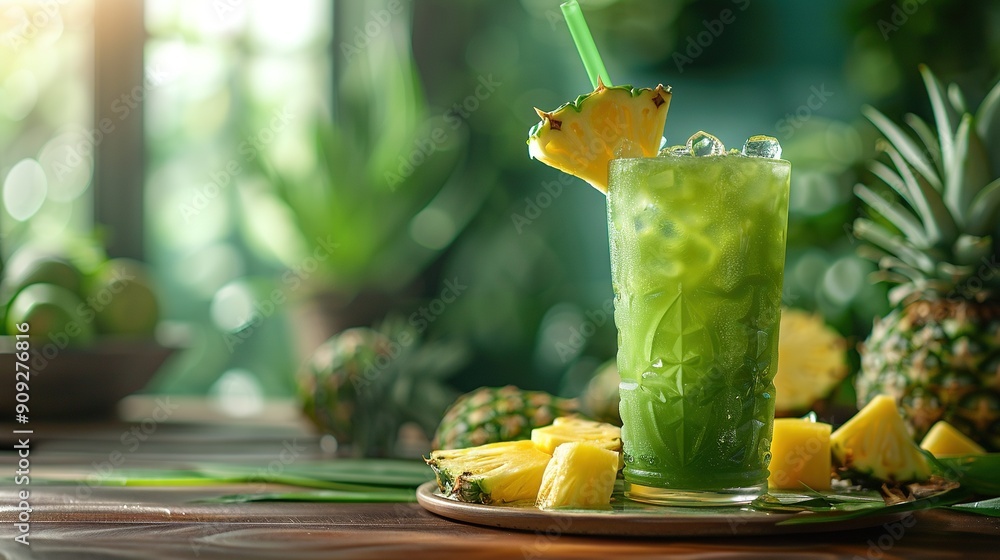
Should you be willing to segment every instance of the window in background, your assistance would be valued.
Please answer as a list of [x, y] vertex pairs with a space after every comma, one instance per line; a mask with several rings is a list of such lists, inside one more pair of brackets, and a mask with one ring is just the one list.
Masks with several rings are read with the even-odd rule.
[[7, 257], [14, 248], [27, 241], [53, 241], [88, 235], [93, 225], [92, 181], [93, 153], [102, 133], [93, 127], [93, 1], [78, 0], [73, 2], [4, 2], [0, 7], [0, 168], [2, 191], [2, 212], [0, 218], [3, 256]]
[[191, 350], [155, 383], [153, 390], [186, 393], [214, 393], [222, 403], [240, 403], [232, 412], [251, 415], [259, 397], [288, 395], [292, 389], [290, 343], [284, 319], [290, 303], [271, 299], [274, 273], [282, 264], [268, 261], [267, 252], [255, 250], [254, 243], [281, 242], [266, 228], [275, 220], [266, 207], [253, 206], [255, 194], [264, 190], [263, 161], [291, 174], [314, 168], [313, 123], [328, 104], [332, 16], [330, 3], [322, 0], [223, 2], [151, 0], [146, 3], [146, 73], [162, 77], [145, 99], [146, 183], [145, 187], [146, 255], [157, 274], [168, 318], [192, 324]]

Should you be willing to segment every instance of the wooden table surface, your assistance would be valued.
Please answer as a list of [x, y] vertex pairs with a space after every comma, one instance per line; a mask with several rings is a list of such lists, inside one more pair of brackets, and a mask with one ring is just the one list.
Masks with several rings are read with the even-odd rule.
[[[452, 522], [429, 513], [416, 504], [249, 503], [245, 504], [205, 504], [196, 500], [225, 494], [282, 490], [261, 484], [200, 487], [114, 487], [79, 484], [31, 485], [30, 548], [13, 541], [18, 487], [11, 484], [17, 457], [5, 451], [2, 462], [5, 482], [0, 483], [0, 559], [197, 558], [216, 559], [245, 558], [317, 559], [324, 558], [406, 559], [479, 558], [677, 558], [860, 558], [878, 560], [896, 558], [1000, 558], [1000, 519], [943, 511], [919, 512], [903, 533], [883, 527], [858, 531], [775, 537], [640, 539], [586, 538], [550, 532], [512, 532]], [[35, 426], [32, 442], [32, 476], [47, 477], [70, 473], [99, 476], [116, 450], [125, 459], [115, 468], [180, 467], [191, 461], [228, 461], [258, 466], [280, 465], [281, 450], [293, 446], [302, 458], [315, 459], [325, 456], [319, 439], [309, 434], [290, 412], [280, 419], [249, 419], [221, 422], [205, 415], [205, 403], [186, 402], [168, 422], [159, 423], [138, 445], [125, 435], [144, 418], [133, 414], [132, 421], [69, 426]], [[10, 435], [11, 425], [1, 429]]]

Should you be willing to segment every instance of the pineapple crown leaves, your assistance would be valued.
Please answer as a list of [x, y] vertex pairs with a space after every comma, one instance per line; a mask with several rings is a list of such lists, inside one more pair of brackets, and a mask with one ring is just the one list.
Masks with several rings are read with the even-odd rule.
[[[903, 119], [912, 131], [912, 135], [870, 105], [863, 109], [864, 114], [884, 137], [876, 146], [887, 155], [888, 163], [876, 160], [870, 164], [871, 173], [894, 192], [885, 196], [869, 186], [858, 184], [854, 192], [881, 220], [860, 218], [855, 221], [854, 233], [870, 245], [860, 252], [880, 265], [877, 279], [900, 284], [889, 293], [892, 304], [897, 305], [920, 293], [943, 295], [963, 290], [962, 284], [980, 271], [982, 262], [995, 267], [1000, 230], [1000, 81], [993, 87], [975, 112], [969, 110], [961, 90], [954, 84], [944, 87], [926, 66], [921, 65], [920, 69], [931, 103], [934, 119], [934, 128], [917, 115], [909, 114]], [[976, 298], [986, 299], [1000, 283], [1000, 271], [979, 278], [986, 290], [977, 289]]]

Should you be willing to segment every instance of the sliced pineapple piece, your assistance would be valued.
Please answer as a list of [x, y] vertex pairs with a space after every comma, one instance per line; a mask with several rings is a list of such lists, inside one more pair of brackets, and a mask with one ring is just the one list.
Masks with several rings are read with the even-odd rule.
[[439, 488], [445, 496], [465, 502], [488, 504], [501, 504], [536, 499], [543, 475], [551, 456], [541, 451], [529, 440], [512, 442], [503, 442], [462, 449], [433, 451], [426, 462], [435, 472]]
[[536, 428], [531, 431], [531, 441], [541, 450], [552, 455], [559, 445], [572, 442], [588, 442], [611, 451], [620, 452], [622, 448], [621, 435], [621, 429], [610, 424], [592, 421], [574, 417], [559, 417], [554, 420], [552, 425], [540, 428]]
[[552, 458], [545, 470], [537, 497], [536, 506], [542, 509], [567, 508], [592, 509], [597, 508], [608, 508], [614, 488], [619, 462], [618, 453], [588, 442], [564, 443], [556, 448]]
[[769, 488], [774, 489], [803, 490], [807, 487], [816, 490], [829, 490], [831, 486], [831, 458], [830, 447], [831, 425], [803, 419], [781, 418], [774, 421], [770, 450], [771, 454], [768, 483]]
[[658, 153], [671, 96], [670, 88], [659, 85], [655, 89], [624, 86], [606, 87], [601, 82], [592, 93], [583, 95], [551, 112], [536, 110], [542, 121], [529, 131], [529, 155], [550, 166], [585, 180], [600, 191], [606, 193], [608, 182], [608, 165], [611, 159], [623, 157], [653, 157]]
[[936, 457], [950, 457], [975, 454], [985, 454], [986, 450], [946, 421], [936, 422], [921, 442], [920, 447], [929, 452]]
[[832, 434], [830, 442], [833, 456], [838, 465], [856, 474], [890, 482], [922, 481], [930, 477], [931, 472], [926, 458], [912, 440], [893, 398], [887, 395], [879, 395], [847, 422]]
[[782, 310], [780, 321], [777, 371], [774, 379], [776, 412], [780, 415], [800, 414], [812, 408], [815, 402], [827, 397], [848, 373], [847, 342], [842, 336], [826, 324], [822, 316], [795, 309], [787, 308]]

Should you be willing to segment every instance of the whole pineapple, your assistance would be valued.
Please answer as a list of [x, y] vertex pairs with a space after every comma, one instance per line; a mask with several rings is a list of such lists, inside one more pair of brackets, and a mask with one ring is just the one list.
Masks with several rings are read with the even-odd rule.
[[891, 165], [875, 161], [870, 170], [896, 194], [888, 197], [860, 184], [854, 192], [868, 204], [875, 217], [855, 221], [855, 234], [869, 244], [863, 252], [878, 262], [880, 279], [896, 284], [888, 294], [894, 309], [884, 318], [876, 319], [872, 333], [862, 346], [862, 369], [856, 382], [859, 408], [881, 393], [893, 396], [917, 438], [921, 438], [936, 421], [945, 419], [988, 450], [1000, 451], [1000, 217], [1000, 83], [996, 84], [975, 113], [967, 109], [961, 92], [953, 83], [946, 91], [926, 66], [921, 68], [935, 117], [935, 130], [914, 114], [905, 116], [915, 138], [873, 108], [866, 108], [866, 116], [888, 140], [880, 144]]
[[[443, 382], [464, 363], [467, 358], [465, 348], [446, 343], [421, 341], [416, 330], [399, 320], [389, 319], [376, 330], [362, 327], [348, 329], [332, 337], [319, 347], [298, 374], [299, 397], [305, 413], [321, 431], [331, 434], [354, 456], [389, 456], [415, 453], [400, 448], [397, 438], [403, 425], [409, 423], [420, 427], [428, 441], [441, 415], [457, 393]], [[429, 450], [420, 448], [415, 455]]]

